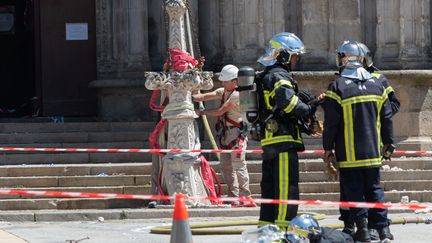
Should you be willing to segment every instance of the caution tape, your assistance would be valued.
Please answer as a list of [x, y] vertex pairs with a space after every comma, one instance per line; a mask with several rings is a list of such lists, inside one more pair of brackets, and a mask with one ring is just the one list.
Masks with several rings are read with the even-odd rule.
[[[46, 148], [16, 147], [0, 147], [0, 151], [9, 151], [32, 152], [85, 152], [94, 153], [98, 152], [111, 153], [153, 153], [157, 154], [162, 153], [247, 153], [258, 154], [263, 153], [263, 149], [249, 150], [243, 150], [239, 149], [235, 150], [215, 149], [127, 149], [105, 148]], [[395, 150], [393, 154], [398, 155], [432, 155], [432, 151], [417, 151], [399, 150]], [[324, 154], [324, 150], [306, 150], [302, 151], [297, 152], [303, 154]]]
[[[188, 199], [195, 200], [208, 200], [216, 202], [232, 202], [237, 201], [247, 203], [276, 204], [304, 205], [327, 206], [358, 208], [402, 209], [419, 210], [432, 210], [432, 205], [416, 204], [412, 203], [408, 204], [396, 203], [388, 203], [356, 202], [338, 202], [314, 200], [290, 200], [268, 199], [241, 198], [227, 197], [187, 197]], [[127, 194], [104, 193], [88, 192], [72, 192], [50, 191], [19, 190], [13, 189], [0, 189], [0, 194], [5, 195], [21, 195], [30, 196], [53, 197], [95, 198], [124, 199], [156, 200], [170, 200], [175, 198], [173, 196], [151, 195]]]

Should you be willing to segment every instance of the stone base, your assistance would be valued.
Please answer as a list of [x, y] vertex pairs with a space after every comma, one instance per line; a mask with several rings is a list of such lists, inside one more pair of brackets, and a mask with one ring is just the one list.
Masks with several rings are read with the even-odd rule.
[[405, 139], [404, 139], [397, 143], [397, 150], [432, 150], [432, 138], [430, 137], [409, 137]]
[[113, 121], [151, 121], [156, 119], [157, 113], [152, 111], [149, 107], [149, 102], [152, 91], [147, 90], [145, 87], [145, 79], [141, 80], [97, 80], [93, 81], [88, 85], [92, 88], [97, 89], [98, 97], [98, 116], [104, 120]]

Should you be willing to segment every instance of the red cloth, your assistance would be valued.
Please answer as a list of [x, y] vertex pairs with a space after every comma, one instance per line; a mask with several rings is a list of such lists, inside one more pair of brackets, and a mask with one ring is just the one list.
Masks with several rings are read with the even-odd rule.
[[170, 48], [169, 51], [170, 55], [167, 61], [168, 65], [173, 69], [180, 72], [185, 71], [198, 65], [198, 61], [191, 56], [186, 52], [182, 50], [174, 48]]

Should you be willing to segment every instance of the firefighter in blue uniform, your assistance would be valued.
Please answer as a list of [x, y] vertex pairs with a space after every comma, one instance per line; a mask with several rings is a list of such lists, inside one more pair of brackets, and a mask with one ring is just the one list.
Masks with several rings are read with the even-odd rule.
[[[290, 73], [305, 50], [303, 43], [295, 34], [283, 32], [273, 36], [270, 41], [265, 55], [259, 58], [258, 62], [267, 67], [259, 76], [257, 84], [260, 91], [259, 105], [264, 129], [261, 141], [263, 152], [261, 191], [262, 198], [287, 200], [292, 199], [299, 199], [299, 191], [298, 184], [299, 178], [298, 151], [304, 150], [299, 119], [307, 117], [314, 113], [314, 108], [307, 104], [313, 97], [305, 97], [299, 98], [297, 83]], [[275, 224], [283, 228], [287, 228], [291, 219], [297, 216], [298, 205], [281, 204], [262, 204], [260, 212], [259, 225]]]
[[[323, 144], [325, 152], [324, 159], [326, 163], [332, 163], [334, 159], [340, 171], [340, 179], [341, 191], [345, 200], [359, 202], [384, 202], [384, 192], [380, 185], [381, 144], [384, 144], [383, 151], [389, 151], [393, 143], [392, 107], [388, 99], [388, 94], [382, 82], [367, 71], [363, 66], [364, 52], [358, 43], [353, 41], [345, 41], [337, 49], [337, 64], [340, 69], [340, 77], [330, 84], [325, 94], [324, 109], [324, 121]], [[380, 240], [393, 240], [393, 236], [390, 232], [389, 227], [390, 222], [387, 217], [387, 209], [378, 209], [368, 210], [364, 208], [350, 208], [349, 218], [354, 222], [357, 229], [353, 235], [355, 240], [362, 242], [370, 242], [371, 238], [368, 229], [368, 219], [369, 217], [369, 227], [378, 230]]]
[[[357, 42], [359, 46], [362, 51], [363, 63], [362, 61], [363, 66], [372, 76], [376, 78], [381, 82], [384, 87], [391, 105], [393, 117], [399, 110], [400, 108], [400, 102], [397, 97], [394, 91], [386, 77], [378, 72], [379, 71], [373, 64], [372, 54], [367, 46], [363, 43]], [[354, 234], [355, 230], [354, 222], [349, 219], [349, 209], [344, 208], [340, 208], [340, 213], [341, 215], [339, 219], [344, 221], [344, 227], [343, 232], [351, 235]], [[369, 226], [369, 230], [370, 234], [372, 240], [379, 240], [379, 236], [377, 231]], [[341, 187], [341, 201], [346, 201], [343, 193], [343, 189]], [[369, 210], [374, 210], [373, 208]]]

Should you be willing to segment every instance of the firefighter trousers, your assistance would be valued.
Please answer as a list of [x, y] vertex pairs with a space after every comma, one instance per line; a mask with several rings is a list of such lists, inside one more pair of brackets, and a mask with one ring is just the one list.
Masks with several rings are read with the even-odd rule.
[[[272, 158], [263, 160], [262, 167], [262, 171], [261, 192], [262, 198], [270, 199], [291, 200], [299, 200], [299, 165], [297, 151], [288, 151], [286, 152], [281, 152]], [[277, 204], [261, 204], [259, 223], [259, 227], [266, 224], [275, 224], [282, 228], [287, 228], [290, 220], [297, 216], [298, 205]]]
[[[364, 168], [366, 169], [340, 170], [340, 183], [343, 193], [342, 197], [347, 201], [360, 202], [384, 202], [384, 192], [380, 184], [380, 168]], [[368, 224], [369, 228], [379, 229], [389, 225], [390, 221], [387, 217], [388, 210], [386, 209], [373, 208], [369, 209], [363, 208], [350, 208], [349, 213], [349, 220], [355, 221], [364, 218], [368, 218]], [[346, 215], [342, 217], [346, 217]]]

